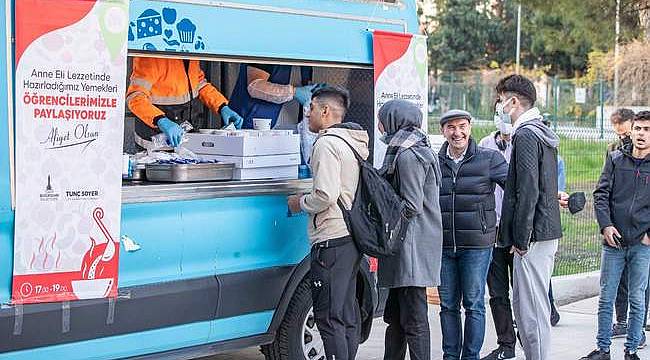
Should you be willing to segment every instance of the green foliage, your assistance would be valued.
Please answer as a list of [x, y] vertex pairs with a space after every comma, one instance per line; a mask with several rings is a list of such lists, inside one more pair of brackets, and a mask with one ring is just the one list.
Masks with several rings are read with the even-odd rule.
[[438, 18], [439, 27], [430, 39], [432, 57], [436, 67], [445, 70], [455, 70], [476, 68], [484, 65], [487, 41], [490, 31], [490, 20], [484, 11], [479, 11], [479, 5], [483, 2], [476, 0], [446, 0]]
[[[584, 75], [587, 70], [589, 54], [596, 51], [606, 52], [614, 47], [616, 2], [611, 0], [522, 0], [521, 62], [524, 67], [531, 68], [544, 67], [549, 75], [572, 77]], [[516, 29], [518, 1], [510, 0], [435, 0], [440, 13], [432, 20], [438, 25], [430, 40], [432, 69], [454, 71], [498, 66], [503, 67], [514, 63], [516, 54]], [[639, 21], [639, 4], [647, 0], [621, 0], [621, 42], [625, 43], [640, 36], [642, 31]]]

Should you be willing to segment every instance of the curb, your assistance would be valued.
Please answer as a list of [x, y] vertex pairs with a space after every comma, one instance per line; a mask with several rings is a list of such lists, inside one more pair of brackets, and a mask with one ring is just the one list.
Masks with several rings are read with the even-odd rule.
[[556, 305], [561, 306], [596, 296], [598, 296], [600, 292], [600, 271], [592, 271], [594, 272], [554, 277], [552, 279], [553, 293]]

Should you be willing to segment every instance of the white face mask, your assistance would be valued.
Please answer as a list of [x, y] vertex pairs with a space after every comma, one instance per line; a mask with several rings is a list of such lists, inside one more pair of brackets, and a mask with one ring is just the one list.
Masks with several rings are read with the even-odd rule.
[[496, 127], [499, 132], [504, 135], [510, 135], [512, 132], [512, 128], [513, 128], [512, 124], [510, 124], [504, 123], [500, 116], [499, 116], [495, 114], [493, 120]]
[[507, 103], [512, 99], [515, 97], [511, 97], [504, 101], [502, 101], [496, 104], [496, 116], [498, 116], [503, 124], [512, 125], [512, 118], [511, 114], [515, 111], [512, 107], [508, 113], [504, 113], [504, 108]]

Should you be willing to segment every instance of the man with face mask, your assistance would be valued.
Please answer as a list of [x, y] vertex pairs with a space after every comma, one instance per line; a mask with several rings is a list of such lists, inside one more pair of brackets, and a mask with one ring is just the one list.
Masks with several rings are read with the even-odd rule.
[[549, 285], [554, 263], [554, 257], [562, 231], [560, 221], [560, 207], [558, 203], [557, 160], [559, 137], [543, 124], [541, 112], [535, 107], [536, 91], [532, 82], [525, 77], [518, 75], [510, 75], [500, 80], [496, 88], [499, 99], [497, 106], [497, 113], [503, 122], [513, 124], [512, 154], [505, 189], [499, 233], [499, 247], [509, 247], [514, 255], [513, 262], [513, 309], [526, 359], [531, 360], [543, 360], [550, 359], [551, 330], [550, 315], [551, 308], [548, 296]]
[[[515, 359], [515, 350], [516, 340], [510, 298], [510, 289], [513, 259], [509, 248], [496, 246], [494, 250], [488, 273], [487, 280], [490, 298], [489, 302], [497, 337], [498, 348], [486, 356], [481, 360], [504, 360]], [[504, 123], [499, 116], [495, 114], [494, 123], [497, 129], [479, 141], [479, 146], [499, 151], [506, 161], [510, 161], [512, 149], [511, 143], [512, 125]], [[503, 194], [503, 190], [500, 186], [494, 189], [497, 224], [500, 222]]]
[[[490, 297], [490, 306], [497, 336], [498, 347], [480, 360], [504, 360], [515, 359], [515, 347], [516, 341], [509, 290], [511, 282], [513, 266], [513, 255], [508, 248], [495, 247], [487, 279]], [[478, 145], [499, 151], [509, 164], [511, 158], [512, 148], [512, 124], [502, 122], [501, 116], [495, 114], [494, 121], [497, 130], [482, 139]], [[560, 316], [554, 304], [551, 285], [549, 282], [549, 300], [551, 304], [551, 323], [554, 327], [559, 321]], [[497, 186], [495, 190], [495, 199], [497, 203], [497, 224], [501, 216], [501, 204], [503, 197], [503, 190]], [[558, 181], [558, 187], [562, 192], [563, 188], [560, 175]], [[558, 174], [562, 170], [558, 162]], [[563, 197], [568, 195], [562, 193], [558, 195]]]
[[619, 139], [609, 144], [607, 151], [608, 153], [612, 151], [621, 149], [624, 146], [632, 144], [631, 135], [631, 124], [635, 114], [632, 110], [625, 108], [618, 108], [610, 117], [610, 122], [614, 131]]

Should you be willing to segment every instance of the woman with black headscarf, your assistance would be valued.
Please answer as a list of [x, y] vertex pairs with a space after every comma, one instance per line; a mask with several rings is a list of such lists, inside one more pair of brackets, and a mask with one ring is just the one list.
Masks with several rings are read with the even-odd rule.
[[388, 325], [385, 338], [385, 352], [384, 359], [405, 359], [407, 344], [411, 360], [430, 360], [430, 339], [426, 295], [426, 287], [438, 286], [440, 282], [440, 270], [442, 247], [442, 230], [441, 215], [438, 196], [441, 177], [438, 161], [429, 143], [427, 135], [421, 129], [423, 116], [421, 111], [415, 104], [402, 100], [391, 100], [381, 107], [378, 114], [380, 132], [384, 133], [382, 139], [388, 146], [381, 171], [402, 198], [406, 206], [406, 215], [410, 221], [402, 249], [396, 256], [379, 259], [378, 286], [390, 288], [383, 319]]

